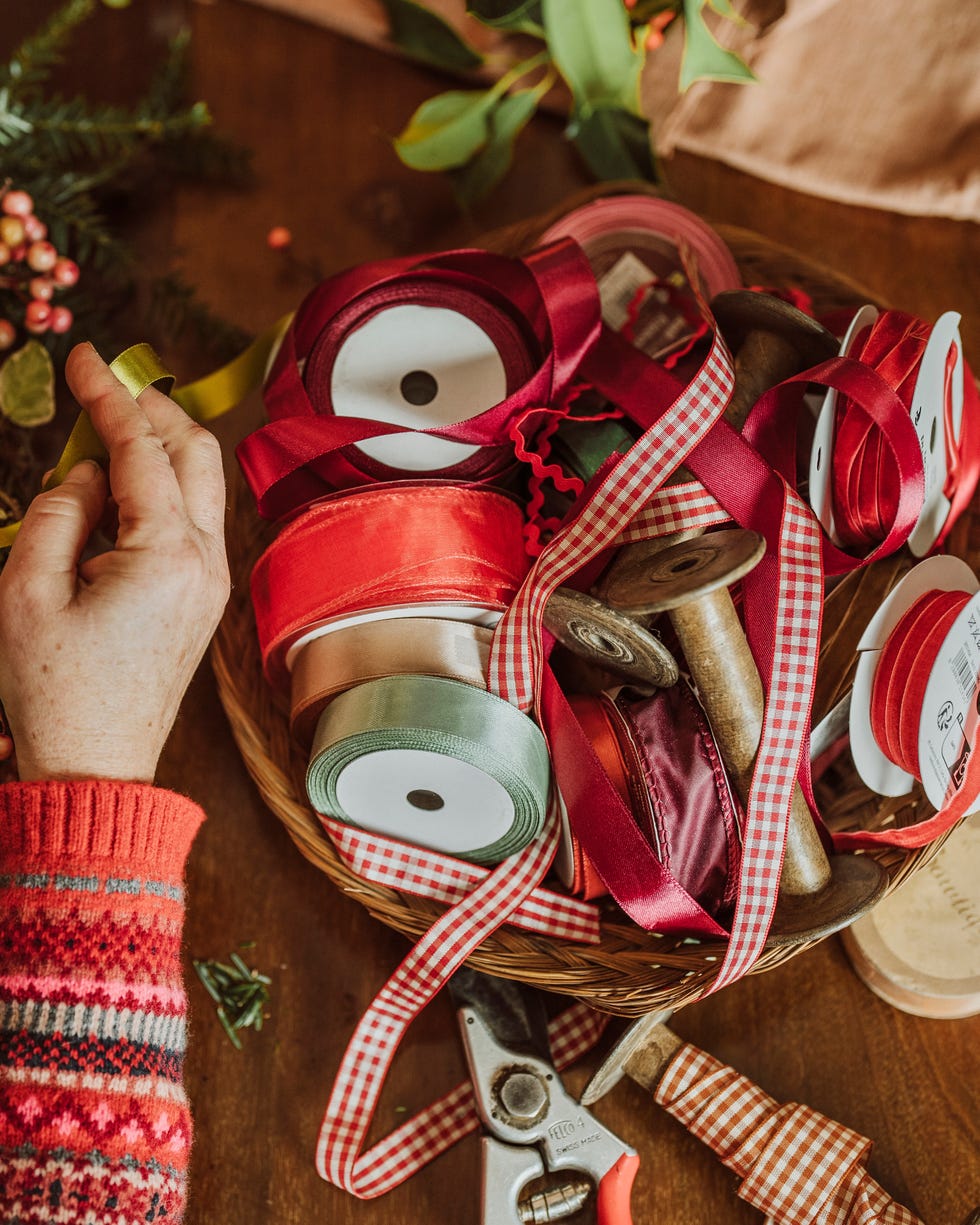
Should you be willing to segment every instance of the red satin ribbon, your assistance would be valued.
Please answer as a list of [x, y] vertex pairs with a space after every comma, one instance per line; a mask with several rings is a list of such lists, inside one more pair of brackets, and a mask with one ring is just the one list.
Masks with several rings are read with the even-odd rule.
[[[921, 449], [909, 412], [918, 370], [930, 329], [922, 322], [900, 312], [886, 311], [880, 315], [863, 346], [861, 361], [853, 357], [835, 357], [781, 383], [761, 397], [747, 419], [742, 435], [791, 486], [796, 484], [797, 421], [805, 410], [802, 395], [810, 382], [835, 389], [840, 395], [832, 474], [835, 520], [849, 524], [844, 533], [866, 554], [858, 558], [824, 538], [824, 564], [827, 574], [838, 575], [893, 553], [909, 539], [922, 510], [925, 488]], [[940, 545], [973, 496], [980, 474], [980, 404], [972, 374], [964, 362], [964, 403], [960, 437], [945, 491], [952, 507], [935, 546]], [[951, 398], [947, 396], [947, 438], [952, 441]]]
[[[882, 433], [861, 407], [845, 395], [837, 399], [831, 479], [835, 524], [844, 547], [866, 554], [887, 535], [889, 525], [894, 522], [902, 492], [896, 466], [890, 463]], [[906, 411], [910, 412], [918, 373], [931, 329], [925, 322], [897, 311], [885, 311], [851, 349], [851, 356], [875, 370], [895, 391]]]
[[[485, 447], [507, 446], [510, 427], [521, 418], [526, 433], [529, 415], [546, 406], [562, 406], [575, 373], [599, 332], [600, 322], [598, 292], [582, 251], [567, 239], [536, 252], [523, 261], [476, 250], [452, 252], [422, 260], [391, 261], [357, 267], [320, 285], [307, 299], [285, 337], [266, 385], [265, 398], [270, 422], [244, 439], [236, 453], [262, 517], [274, 519], [290, 515], [332, 488], [316, 470], [320, 461], [355, 442], [399, 432], [424, 433]], [[376, 420], [319, 415], [299, 372], [298, 362], [312, 351], [326, 321], [353, 307], [359, 295], [371, 292], [373, 304], [390, 294], [390, 303], [412, 300], [405, 287], [428, 283], [484, 297], [512, 319], [517, 333], [527, 338], [528, 352], [541, 355], [531, 375], [499, 404], [461, 423], [420, 431]]]
[[[923, 703], [927, 685], [941, 648], [954, 622], [972, 597], [963, 591], [935, 591], [924, 592], [904, 613], [881, 650], [872, 681], [871, 704], [871, 728], [879, 748], [886, 757], [915, 778], [921, 779], [918, 745]], [[840, 851], [885, 845], [911, 848], [925, 846], [957, 823], [975, 807], [980, 788], [980, 752], [970, 751], [964, 776], [955, 792], [951, 793], [934, 817], [894, 830], [834, 834], [834, 844]]]
[[289, 682], [285, 661], [288, 648], [314, 626], [375, 609], [449, 603], [503, 611], [512, 601], [530, 565], [523, 547], [523, 517], [519, 506], [505, 494], [486, 487], [446, 482], [402, 482], [368, 487], [319, 501], [300, 517], [287, 524], [256, 564], [250, 581], [258, 634], [266, 674], [271, 683], [282, 688]]

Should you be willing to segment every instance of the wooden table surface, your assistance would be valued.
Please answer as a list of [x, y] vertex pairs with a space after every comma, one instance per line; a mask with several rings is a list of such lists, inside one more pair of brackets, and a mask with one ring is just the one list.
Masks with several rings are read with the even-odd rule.
[[[186, 945], [192, 1024], [187, 1080], [197, 1120], [188, 1225], [381, 1225], [417, 1225], [434, 1220], [479, 1225], [478, 1143], [472, 1137], [379, 1202], [359, 1202], [318, 1179], [312, 1160], [318, 1125], [345, 1042], [369, 1001], [408, 949], [404, 939], [380, 925], [300, 856], [249, 780], [231, 736], [206, 665], [191, 688], [162, 764], [159, 780], [198, 798], [210, 815], [190, 858]], [[206, 98], [220, 127], [254, 148], [256, 185], [244, 192], [169, 187], [141, 238], [148, 261], [183, 271], [222, 314], [257, 332], [295, 305], [313, 283], [307, 270], [285, 266], [264, 244], [274, 223], [291, 227], [297, 257], [328, 273], [357, 261], [450, 246], [554, 204], [586, 181], [556, 122], [540, 119], [521, 143], [514, 171], [505, 185], [469, 219], [458, 214], [445, 182], [402, 168], [389, 143], [416, 105], [447, 83], [435, 74], [239, 0], [142, 0], [126, 13], [101, 13], [79, 40], [93, 80], [117, 94], [131, 88], [181, 20], [192, 28], [193, 95]], [[676, 1016], [676, 1030], [755, 1079], [777, 1099], [803, 1101], [874, 1139], [871, 1173], [929, 1225], [957, 1225], [980, 1199], [980, 1017], [951, 1023], [914, 1018], [885, 1005], [857, 981], [836, 937], [776, 970], [749, 978]], [[670, 182], [679, 200], [717, 220], [739, 224], [809, 253], [857, 279], [897, 305], [931, 318], [951, 307], [963, 312], [967, 355], [980, 367], [980, 228], [969, 224], [899, 217], [800, 196], [686, 157], [670, 167]], [[638, 1148], [643, 1162], [634, 1193], [634, 1220], [681, 1225], [762, 1220], [735, 1196], [735, 1177], [637, 1088], [624, 1082], [595, 1108], [599, 1118]], [[451, 1008], [439, 999], [412, 1028], [389, 1079], [374, 1131], [379, 1136], [464, 1074]], [[220, 957], [254, 940], [245, 957], [273, 978], [271, 1021], [237, 1053], [226, 1040], [190, 967], [191, 957]], [[48, 5], [5, 2], [8, 33], [28, 24]], [[220, 427], [228, 449], [243, 427], [235, 414]], [[585, 1067], [567, 1077], [573, 1090], [585, 1083]], [[183, 380], [204, 371], [179, 368]]]

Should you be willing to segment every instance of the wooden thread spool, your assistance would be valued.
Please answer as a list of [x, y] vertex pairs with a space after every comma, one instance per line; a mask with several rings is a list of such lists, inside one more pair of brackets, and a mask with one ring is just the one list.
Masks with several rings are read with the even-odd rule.
[[555, 590], [546, 607], [543, 623], [567, 649], [599, 668], [602, 672], [643, 687], [666, 688], [676, 683], [679, 678], [678, 666], [672, 654], [657, 637], [632, 618], [585, 594], [563, 587]]
[[[639, 618], [668, 612], [735, 790], [744, 805], [747, 801], [763, 726], [764, 698], [762, 683], [727, 587], [751, 571], [764, 554], [765, 542], [757, 533], [732, 528], [683, 542], [648, 558], [633, 568], [620, 568], [616, 582], [607, 589], [609, 604]], [[878, 900], [887, 885], [887, 875], [876, 861], [866, 856], [827, 856], [798, 783], [794, 786], [780, 886], [780, 895], [770, 939], [774, 942], [793, 943], [818, 938], [849, 924]]]
[[[721, 332], [734, 355], [735, 379], [733, 394], [724, 414], [725, 421], [740, 433], [751, 410], [764, 393], [784, 380], [836, 355], [839, 345], [832, 334], [814, 319], [782, 299], [749, 290], [734, 290], [717, 294], [711, 305]], [[691, 529], [626, 546], [620, 550], [607, 574], [593, 594], [604, 600], [609, 586], [616, 583], [620, 568], [629, 569], [666, 548], [703, 534], [704, 529]], [[691, 473], [682, 466], [667, 484], [677, 484], [693, 480]]]

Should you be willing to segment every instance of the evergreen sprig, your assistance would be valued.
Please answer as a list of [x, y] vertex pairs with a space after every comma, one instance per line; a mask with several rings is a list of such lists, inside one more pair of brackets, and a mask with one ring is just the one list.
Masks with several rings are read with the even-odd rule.
[[75, 28], [95, 12], [96, 0], [70, 0], [58, 10], [33, 34], [24, 39], [8, 62], [0, 68], [0, 87], [16, 95], [21, 95], [43, 84], [48, 78], [53, 68], [63, 60], [65, 48]]

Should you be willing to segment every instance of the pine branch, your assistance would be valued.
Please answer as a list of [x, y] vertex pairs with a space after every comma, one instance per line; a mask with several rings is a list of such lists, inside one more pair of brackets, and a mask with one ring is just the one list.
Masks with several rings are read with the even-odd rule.
[[199, 102], [174, 114], [163, 116], [106, 105], [91, 105], [83, 96], [65, 100], [57, 97], [24, 104], [0, 95], [0, 146], [7, 146], [19, 139], [31, 139], [35, 146], [35, 155], [42, 157], [46, 155], [61, 162], [135, 156], [146, 143], [158, 143], [198, 131], [211, 122], [206, 104]]
[[23, 93], [37, 87], [47, 79], [52, 68], [62, 61], [64, 47], [75, 28], [95, 12], [95, 0], [68, 0], [43, 26], [23, 41], [8, 62], [0, 68], [0, 88], [9, 88], [12, 92]]

